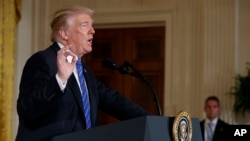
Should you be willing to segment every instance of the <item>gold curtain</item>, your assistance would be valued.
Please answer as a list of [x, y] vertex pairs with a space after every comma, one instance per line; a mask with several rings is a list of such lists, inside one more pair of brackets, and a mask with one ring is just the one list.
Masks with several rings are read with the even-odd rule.
[[13, 99], [14, 85], [13, 79], [14, 81], [14, 76], [15, 44], [15, 40], [16, 26], [20, 18], [21, 14], [21, 4], [22, 0], [0, 0], [0, 141], [12, 141], [12, 132], [13, 110], [16, 110], [13, 106]]

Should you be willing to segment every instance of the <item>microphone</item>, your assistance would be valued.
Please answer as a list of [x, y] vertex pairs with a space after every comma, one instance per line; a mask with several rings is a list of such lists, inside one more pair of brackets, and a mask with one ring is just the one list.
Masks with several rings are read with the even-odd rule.
[[[158, 111], [158, 113], [161, 117], [162, 115], [159, 99], [157, 95], [157, 94], [156, 90], [152, 87], [151, 83], [138, 71], [133, 65], [126, 61], [120, 66], [115, 63], [115, 62], [110, 59], [106, 59], [108, 58], [104, 59], [102, 63], [103, 63], [103, 66], [109, 69], [113, 70], [117, 70], [122, 74], [128, 74], [132, 76], [136, 77], [144, 81], [148, 87], [149, 87], [153, 94], [155, 102], [156, 102], [156, 104]], [[133, 71], [130, 71], [128, 68], [130, 67]]]
[[109, 59], [104, 59], [102, 63], [103, 63], [103, 66], [109, 69], [114, 70], [118, 70], [119, 68], [119, 66], [113, 61]]
[[122, 74], [126, 74], [133, 75], [131, 76], [137, 77], [139, 78], [140, 76], [134, 72], [133, 72], [128, 69], [128, 65], [129, 66], [127, 62], [123, 62], [125, 63], [121, 65], [120, 66], [115, 63], [115, 62], [110, 59], [104, 59], [102, 63], [104, 67], [105, 67], [112, 70], [117, 70]]

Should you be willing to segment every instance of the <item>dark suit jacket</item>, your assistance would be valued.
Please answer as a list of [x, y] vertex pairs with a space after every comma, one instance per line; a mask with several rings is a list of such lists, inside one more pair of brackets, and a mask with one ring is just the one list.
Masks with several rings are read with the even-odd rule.
[[[225, 138], [228, 136], [229, 132], [229, 124], [226, 123], [220, 119], [219, 118], [215, 128], [213, 139], [213, 141], [224, 141], [228, 138]], [[205, 124], [205, 120], [202, 120], [200, 123], [201, 130], [203, 139], [204, 141], [205, 128], [204, 130], [205, 125], [203, 124]]]
[[[17, 102], [17, 110], [19, 118], [19, 123], [18, 132], [16, 137], [16, 141], [49, 141], [54, 136], [85, 129], [85, 119], [82, 112], [83, 107], [81, 103], [81, 94], [76, 80], [73, 74], [69, 78], [64, 92], [61, 91], [56, 79], [57, 68], [56, 59], [58, 50], [60, 49], [57, 43], [55, 43], [43, 51], [37, 52], [28, 59], [24, 67], [20, 85], [20, 90]], [[86, 66], [85, 76], [89, 93], [91, 111], [92, 126], [98, 126], [98, 113], [99, 109], [104, 111], [121, 120], [124, 120], [141, 116], [148, 115], [148, 113], [144, 110], [130, 101], [126, 99], [116, 91], [105, 87], [103, 84], [96, 80], [91, 70]]]

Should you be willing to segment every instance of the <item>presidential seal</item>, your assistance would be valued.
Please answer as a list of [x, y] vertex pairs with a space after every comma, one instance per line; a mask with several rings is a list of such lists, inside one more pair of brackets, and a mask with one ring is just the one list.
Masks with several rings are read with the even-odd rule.
[[192, 122], [189, 114], [185, 111], [182, 111], [178, 113], [174, 120], [173, 125], [173, 130], [172, 128], [173, 136], [173, 140], [176, 141], [191, 141], [192, 137]]

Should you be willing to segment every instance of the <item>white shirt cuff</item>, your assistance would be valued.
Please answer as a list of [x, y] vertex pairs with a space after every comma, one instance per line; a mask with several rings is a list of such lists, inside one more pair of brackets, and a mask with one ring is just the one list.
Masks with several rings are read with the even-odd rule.
[[56, 79], [60, 88], [63, 93], [66, 87], [67, 81], [64, 83], [62, 82], [57, 73], [56, 75]]

